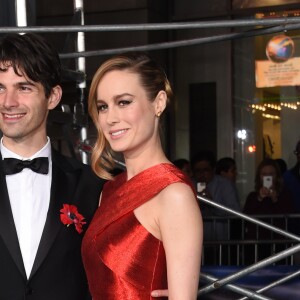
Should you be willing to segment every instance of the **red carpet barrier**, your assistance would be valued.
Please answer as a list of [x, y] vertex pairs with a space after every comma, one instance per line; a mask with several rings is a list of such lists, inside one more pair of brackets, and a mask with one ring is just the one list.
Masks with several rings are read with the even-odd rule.
[[[235, 282], [231, 282], [231, 284], [235, 284], [248, 289], [257, 290], [279, 279], [299, 270], [300, 265], [295, 266], [270, 266], [254, 272], [240, 279]], [[300, 299], [300, 276], [294, 278], [263, 293], [263, 295], [276, 299], [293, 300]], [[226, 277], [243, 269], [242, 267], [230, 266], [203, 266], [201, 271], [216, 277], [219, 279]], [[199, 297], [199, 299], [214, 300], [240, 299], [242, 296], [227, 290], [224, 287], [218, 290]], [[208, 284], [207, 282], [201, 279], [200, 282], [200, 288]]]

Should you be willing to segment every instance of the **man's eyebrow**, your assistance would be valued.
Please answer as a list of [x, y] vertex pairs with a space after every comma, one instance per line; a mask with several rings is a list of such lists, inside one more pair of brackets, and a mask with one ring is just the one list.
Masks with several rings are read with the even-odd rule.
[[[13, 84], [15, 86], [22, 86], [27, 85], [31, 86], [35, 86], [37, 85], [33, 82], [29, 81], [24, 80], [26, 81], [20, 81]], [[3, 87], [5, 86], [5, 84], [1, 82], [0, 81], [0, 86]]]
[[16, 85], [28, 85], [35, 86], [34, 82], [26, 81], [19, 81], [21, 82], [17, 82]]

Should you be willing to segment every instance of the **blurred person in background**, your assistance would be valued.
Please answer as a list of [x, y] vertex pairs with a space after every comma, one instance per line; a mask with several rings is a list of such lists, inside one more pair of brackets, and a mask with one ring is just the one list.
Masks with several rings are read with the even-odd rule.
[[181, 159], [174, 160], [173, 163], [174, 165], [184, 172], [190, 177], [192, 178], [192, 172], [190, 164], [190, 162], [186, 159], [181, 158]]
[[[200, 151], [192, 160], [192, 165], [193, 179], [195, 184], [197, 188], [197, 192], [203, 195], [217, 203], [225, 206], [234, 210], [241, 211], [238, 197], [233, 182], [222, 176], [215, 174], [216, 160], [214, 154], [210, 151]], [[221, 210], [212, 206], [203, 205], [203, 216], [225, 216], [229, 214]]]
[[293, 168], [290, 169], [285, 172], [283, 176], [285, 185], [289, 190], [291, 192], [294, 204], [296, 211], [294, 212], [299, 213], [300, 213], [300, 141], [298, 141], [295, 148], [294, 152], [293, 152], [296, 157], [296, 163]]
[[224, 177], [230, 180], [234, 183], [236, 182], [237, 174], [237, 168], [236, 163], [234, 159], [230, 157], [223, 157], [217, 161], [215, 171], [216, 174]]
[[285, 175], [284, 174], [287, 170], [287, 164], [284, 159], [280, 158], [276, 158], [278, 159], [275, 159], [276, 163], [277, 163], [280, 170], [281, 175]]
[[[248, 194], [244, 208], [244, 213], [251, 215], [282, 215], [282, 218], [263, 218], [262, 221], [269, 223], [277, 227], [288, 230], [292, 230], [292, 224], [291, 222], [287, 228], [283, 215], [295, 213], [295, 209], [293, 203], [291, 194], [284, 184], [280, 169], [276, 161], [267, 157], [257, 167], [255, 178], [255, 189]], [[262, 240], [283, 239], [282, 235], [275, 235], [269, 230], [255, 225], [251, 223], [245, 223], [245, 238], [253, 240]], [[262, 259], [272, 254], [271, 244], [262, 244], [258, 246], [258, 259]], [[253, 262], [253, 247], [247, 247], [250, 255], [246, 255], [249, 263]]]
[[[197, 188], [198, 195], [202, 196], [226, 207], [237, 211], [241, 210], [238, 197], [233, 182], [215, 173], [216, 160], [214, 154], [210, 151], [203, 150], [197, 153], [192, 160], [192, 167], [194, 184]], [[230, 241], [230, 231], [228, 227], [228, 218], [231, 214], [221, 209], [211, 206], [200, 201], [200, 205], [203, 217], [204, 217], [204, 241]], [[215, 264], [218, 256], [218, 248], [214, 247], [206, 247], [204, 253], [205, 264]]]

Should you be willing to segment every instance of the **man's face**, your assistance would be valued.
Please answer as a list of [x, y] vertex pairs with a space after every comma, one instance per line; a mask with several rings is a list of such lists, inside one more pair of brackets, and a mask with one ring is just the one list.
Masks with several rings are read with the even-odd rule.
[[237, 181], [236, 180], [237, 174], [237, 168], [234, 166], [231, 167], [227, 170], [229, 171], [221, 171], [220, 175], [228, 179], [233, 182]]
[[201, 161], [199, 161], [194, 164], [193, 169], [193, 173], [195, 178], [197, 182], [204, 182], [207, 184], [211, 181], [214, 175], [214, 170], [211, 166], [209, 162], [205, 160]]
[[39, 83], [33, 82], [24, 76], [18, 76], [14, 71], [12, 67], [8, 67], [7, 72], [0, 72], [0, 128], [3, 133], [3, 143], [7, 146], [22, 142], [37, 143], [44, 142], [46, 138], [46, 120], [48, 112], [48, 108], [50, 99], [46, 99], [43, 86]]

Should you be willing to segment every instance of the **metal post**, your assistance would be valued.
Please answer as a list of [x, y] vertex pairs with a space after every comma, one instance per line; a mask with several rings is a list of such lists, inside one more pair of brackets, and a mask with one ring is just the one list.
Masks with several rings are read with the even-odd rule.
[[18, 27], [27, 26], [27, 15], [26, 4], [26, 0], [15, 0], [15, 4], [16, 18], [16, 23]]
[[[74, 109], [74, 113], [75, 123], [80, 126], [80, 142], [83, 143], [87, 138], [87, 121], [85, 103], [84, 104], [85, 96], [86, 81], [85, 79], [76, 85], [79, 91], [79, 101], [75, 104]], [[85, 32], [77, 32], [76, 51], [79, 52], [85, 52]], [[84, 25], [83, 1], [84, 0], [74, 0], [74, 6], [75, 12], [80, 14], [80, 25]], [[85, 74], [86, 70], [86, 57], [77, 57], [76, 62], [77, 70]], [[81, 158], [83, 163], [88, 164], [88, 154], [80, 149]]]

